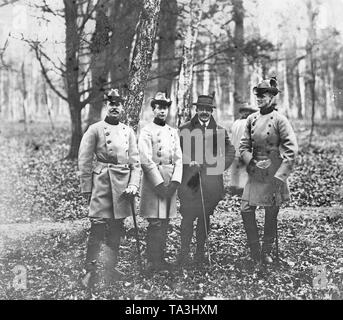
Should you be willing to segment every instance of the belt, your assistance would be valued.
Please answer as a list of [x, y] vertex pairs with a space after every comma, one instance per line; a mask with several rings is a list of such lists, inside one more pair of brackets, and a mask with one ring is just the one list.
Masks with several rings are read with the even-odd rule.
[[171, 160], [169, 161], [161, 162], [163, 161], [161, 161], [156, 164], [160, 165], [175, 165], [175, 163]]
[[116, 161], [111, 161], [101, 160], [97, 160], [98, 163], [100, 163], [112, 165], [122, 165], [126, 167], [130, 166], [129, 165], [128, 163], [119, 163]]

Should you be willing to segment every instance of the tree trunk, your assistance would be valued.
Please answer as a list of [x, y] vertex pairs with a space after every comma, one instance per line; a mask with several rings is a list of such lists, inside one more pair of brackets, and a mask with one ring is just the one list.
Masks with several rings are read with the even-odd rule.
[[75, 102], [77, 104], [73, 105], [75, 104], [69, 102], [69, 107], [71, 119], [71, 128], [72, 132], [70, 148], [67, 158], [72, 159], [76, 159], [78, 156], [79, 147], [82, 137], [81, 113], [82, 108]]
[[125, 111], [124, 122], [133, 127], [135, 131], [138, 129], [139, 118], [144, 96], [144, 89], [145, 89], [151, 66], [154, 47], [160, 10], [160, 6], [161, 0], [144, 0], [143, 7], [139, 19], [139, 24], [137, 30], [137, 39], [134, 50], [129, 75], [128, 92], [129, 92], [127, 100], [124, 107]]
[[175, 39], [177, 19], [177, 0], [161, 0], [161, 16], [159, 25], [158, 38], [158, 91], [164, 91], [171, 92], [172, 83], [177, 69], [177, 62], [175, 58]]
[[108, 56], [111, 78], [111, 85], [116, 88], [128, 88], [128, 83], [130, 64], [130, 57], [137, 24], [139, 17], [139, 15], [142, 5], [140, 0], [115, 0], [113, 5], [110, 8], [110, 17], [112, 32], [110, 40], [111, 44]]
[[243, 0], [232, 0], [233, 8], [233, 19], [235, 23], [234, 36], [235, 49], [234, 56], [234, 118], [235, 120], [239, 118], [239, 109], [242, 104], [245, 100], [245, 94], [244, 71], [244, 54], [243, 56], [244, 48], [244, 13]]
[[297, 118], [299, 119], [303, 119], [302, 106], [301, 94], [300, 81], [299, 64], [297, 64], [295, 68], [295, 78], [294, 76], [295, 84], [296, 100], [297, 114]]
[[25, 68], [25, 64], [23, 61], [21, 67], [21, 72], [22, 84], [21, 89], [23, 98], [22, 102], [23, 116], [24, 129], [26, 133], [28, 131], [27, 122], [28, 124], [27, 117], [27, 90], [26, 79]]
[[197, 38], [199, 25], [201, 20], [202, 14], [202, 8], [204, 0], [200, 1], [192, 0], [190, 2], [190, 19], [189, 26], [184, 37], [183, 51], [180, 74], [179, 77], [177, 97], [178, 117], [178, 127], [182, 123], [189, 120], [191, 115], [192, 91], [193, 70], [194, 60], [194, 48]]
[[87, 126], [88, 126], [100, 120], [103, 103], [103, 97], [107, 80], [108, 71], [107, 56], [109, 41], [109, 36], [110, 28], [107, 15], [108, 7], [108, 0], [100, 0], [96, 10], [96, 21], [95, 30], [91, 42], [90, 51], [91, 49], [91, 63], [92, 85], [93, 98], [90, 105], [87, 122]]
[[77, 158], [80, 141], [82, 136], [81, 119], [81, 112], [82, 106], [80, 102], [80, 96], [78, 83], [79, 67], [78, 52], [80, 40], [79, 38], [77, 22], [77, 2], [75, 1], [64, 0], [66, 31], [66, 88], [71, 118], [71, 126], [72, 132], [70, 148], [67, 158], [73, 159]]

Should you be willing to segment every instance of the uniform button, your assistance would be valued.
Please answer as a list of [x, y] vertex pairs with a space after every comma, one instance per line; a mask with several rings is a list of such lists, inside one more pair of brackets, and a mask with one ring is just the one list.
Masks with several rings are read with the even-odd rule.
[[161, 143], [161, 140], [159, 138], [158, 143]]
[[157, 136], [160, 136], [160, 132], [159, 133], [158, 131]]
[[273, 119], [273, 117], [269, 118], [272, 119]]
[[105, 143], [110, 144], [112, 142], [109, 140]]
[[271, 124], [267, 125], [270, 127], [271, 127]]
[[159, 165], [162, 165], [162, 162], [160, 162]]
[[267, 132], [267, 136], [268, 135], [271, 133]]
[[159, 156], [160, 158], [162, 154], [159, 150], [157, 153], [158, 158]]
[[251, 133], [254, 134], [254, 130], [252, 130]]
[[109, 152], [112, 152], [114, 150], [110, 149], [109, 148]]
[[106, 132], [105, 135], [108, 136], [111, 134], [108, 132]]

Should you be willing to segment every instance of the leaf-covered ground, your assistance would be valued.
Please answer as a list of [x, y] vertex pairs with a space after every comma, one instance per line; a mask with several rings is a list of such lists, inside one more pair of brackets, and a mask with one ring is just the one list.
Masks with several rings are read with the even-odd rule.
[[[126, 237], [122, 240], [119, 268], [127, 274], [126, 280], [106, 289], [101, 281], [92, 295], [80, 287], [80, 278], [82, 271], [88, 227], [87, 208], [79, 193], [75, 162], [63, 160], [68, 150], [68, 129], [60, 128], [51, 133], [46, 125], [31, 125], [29, 135], [18, 125], [9, 124], [0, 128], [0, 180], [0, 299], [208, 299], [214, 297], [218, 299], [343, 299], [343, 213], [342, 170], [343, 157], [341, 143], [343, 136], [343, 128], [339, 126], [324, 126], [317, 128], [313, 147], [306, 148], [308, 129], [300, 123], [296, 128], [301, 149], [295, 171], [291, 178], [292, 201], [281, 211], [279, 222], [281, 265], [277, 267], [255, 269], [250, 268], [241, 219], [239, 215], [239, 200], [228, 195], [218, 206], [211, 223], [212, 229], [209, 241], [213, 264], [202, 269], [191, 268], [183, 270], [178, 269], [172, 274], [162, 273], [149, 277], [139, 274], [135, 258], [136, 250], [131, 218], [126, 220]], [[179, 230], [180, 220], [176, 219], [171, 225], [167, 249], [170, 261], [174, 262], [179, 246]], [[28, 281], [26, 290], [17, 290], [12, 286], [15, 276], [13, 270], [17, 265], [25, 267]], [[319, 289], [312, 287], [318, 283], [315, 268], [325, 268], [325, 288]], [[140, 235], [143, 250], [146, 222], [139, 217]], [[262, 231], [263, 213], [259, 211], [259, 224]], [[230, 177], [227, 173], [225, 179], [226, 186]]]

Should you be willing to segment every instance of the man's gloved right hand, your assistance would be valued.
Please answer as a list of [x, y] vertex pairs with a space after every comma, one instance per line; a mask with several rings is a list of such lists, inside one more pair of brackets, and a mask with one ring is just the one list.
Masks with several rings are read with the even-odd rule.
[[253, 174], [256, 170], [256, 160], [252, 159], [251, 160], [248, 165], [247, 168], [248, 175], [249, 174]]
[[163, 184], [165, 183], [162, 183], [156, 186], [155, 187], [155, 191], [158, 196], [162, 198], [166, 197], [167, 196], [168, 188]]
[[189, 167], [198, 172], [201, 170], [201, 165], [195, 161], [191, 161], [189, 165]]

